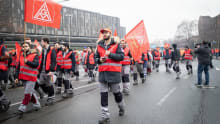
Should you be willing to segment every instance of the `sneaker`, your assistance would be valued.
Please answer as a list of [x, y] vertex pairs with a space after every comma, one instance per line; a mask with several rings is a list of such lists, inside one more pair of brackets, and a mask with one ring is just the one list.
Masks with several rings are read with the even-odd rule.
[[207, 85], [203, 85], [203, 88], [209, 88], [211, 86]]
[[67, 98], [68, 96], [67, 92], [64, 92], [62, 95], [63, 98]]
[[37, 111], [41, 109], [41, 105], [39, 104], [33, 104], [34, 110]]
[[195, 84], [196, 87], [201, 88], [204, 86], [200, 84]]
[[47, 106], [55, 104], [54, 103], [54, 98], [48, 98], [45, 104]]
[[91, 77], [88, 82], [88, 83], [92, 83], [93, 81]]
[[101, 120], [99, 120], [99, 124], [107, 124], [111, 121], [110, 120], [109, 118], [101, 118]]

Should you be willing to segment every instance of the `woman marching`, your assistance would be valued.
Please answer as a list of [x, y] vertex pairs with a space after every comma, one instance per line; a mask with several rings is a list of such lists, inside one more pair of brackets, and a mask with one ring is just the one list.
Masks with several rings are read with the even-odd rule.
[[39, 59], [36, 53], [31, 53], [30, 48], [30, 44], [26, 42], [25, 41], [22, 45], [23, 52], [21, 54], [19, 59], [18, 66], [16, 70], [16, 79], [15, 81], [17, 84], [18, 80], [21, 80], [24, 84], [25, 85], [24, 98], [19, 108], [18, 107], [18, 112], [19, 118], [22, 117], [23, 114], [26, 110], [27, 106], [31, 100], [32, 104], [33, 102], [33, 107], [37, 110], [41, 108], [41, 106], [35, 93], [34, 86], [35, 88], [35, 82], [37, 82], [37, 78], [38, 72], [37, 68], [39, 64]]

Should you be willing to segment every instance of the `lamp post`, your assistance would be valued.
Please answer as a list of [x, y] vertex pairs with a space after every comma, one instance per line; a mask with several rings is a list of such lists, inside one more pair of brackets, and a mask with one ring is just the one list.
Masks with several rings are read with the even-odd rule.
[[61, 1], [56, 2], [59, 3], [70, 1], [71, 0], [63, 0]]
[[70, 48], [70, 43], [71, 37], [70, 39], [71, 34], [71, 30], [70, 27], [71, 29], [72, 16], [71, 14], [68, 14], [64, 16], [68, 16], [70, 19], [69, 32], [69, 46]]

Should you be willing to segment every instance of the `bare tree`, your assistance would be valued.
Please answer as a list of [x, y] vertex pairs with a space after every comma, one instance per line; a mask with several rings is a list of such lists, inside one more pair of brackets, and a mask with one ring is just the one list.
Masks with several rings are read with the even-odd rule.
[[191, 40], [193, 36], [198, 36], [198, 22], [197, 20], [194, 20], [190, 21], [182, 21], [180, 25], [178, 25], [176, 33], [174, 39], [177, 42], [181, 42], [183, 45], [183, 41], [184, 42], [189, 45], [193, 44]]

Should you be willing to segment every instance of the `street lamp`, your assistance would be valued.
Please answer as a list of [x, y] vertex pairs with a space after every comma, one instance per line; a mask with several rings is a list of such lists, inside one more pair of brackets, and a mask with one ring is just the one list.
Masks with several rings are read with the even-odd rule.
[[70, 46], [70, 39], [71, 31], [70, 27], [71, 29], [72, 16], [71, 14], [67, 14], [64, 16], [69, 16], [70, 20], [69, 31], [69, 48]]
[[71, 0], [63, 0], [61, 1], [56, 2], [59, 3], [70, 1]]

